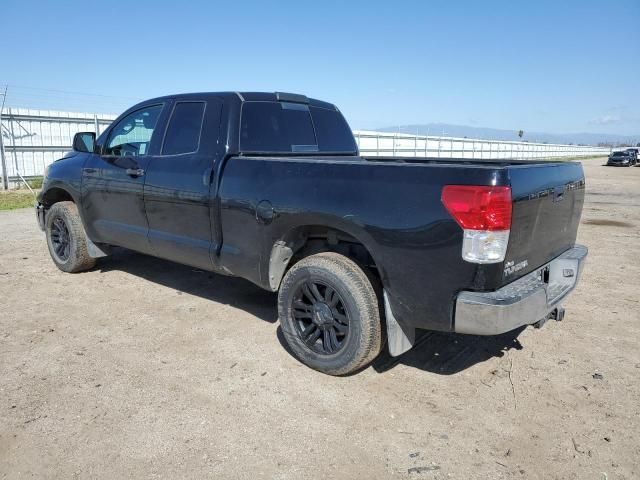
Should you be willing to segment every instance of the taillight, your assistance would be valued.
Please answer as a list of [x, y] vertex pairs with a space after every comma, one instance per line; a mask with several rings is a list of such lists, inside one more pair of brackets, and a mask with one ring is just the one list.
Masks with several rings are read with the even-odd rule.
[[463, 239], [462, 256], [464, 260], [476, 263], [495, 263], [503, 261], [506, 253], [511, 225], [512, 211], [511, 188], [504, 186], [446, 185], [442, 192], [442, 202], [448, 211], [464, 231]]

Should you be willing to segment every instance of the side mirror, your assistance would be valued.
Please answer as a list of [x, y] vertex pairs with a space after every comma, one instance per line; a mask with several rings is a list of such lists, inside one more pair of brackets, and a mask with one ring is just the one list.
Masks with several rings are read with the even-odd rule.
[[77, 152], [93, 153], [95, 149], [95, 145], [96, 135], [94, 132], [79, 132], [74, 135], [73, 142], [73, 150]]

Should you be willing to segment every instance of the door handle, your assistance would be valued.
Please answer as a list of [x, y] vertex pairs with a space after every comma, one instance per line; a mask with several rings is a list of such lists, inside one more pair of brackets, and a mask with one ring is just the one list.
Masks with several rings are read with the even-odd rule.
[[203, 178], [202, 176], [203, 184], [204, 186], [208, 186], [211, 184], [212, 176], [213, 169], [211, 167], [207, 167], [203, 173]]
[[145, 173], [146, 172], [142, 169], [140, 168], [136, 169], [128, 168], [126, 170], [126, 174], [133, 177], [139, 177], [144, 175]]

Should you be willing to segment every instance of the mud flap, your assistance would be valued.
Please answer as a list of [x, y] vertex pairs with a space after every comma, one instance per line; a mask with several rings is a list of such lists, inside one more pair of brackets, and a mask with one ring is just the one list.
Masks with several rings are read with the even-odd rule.
[[415, 340], [415, 328], [408, 327], [400, 324], [394, 316], [389, 303], [387, 292], [385, 290], [383, 294], [384, 296], [385, 314], [387, 326], [388, 347], [390, 355], [394, 357], [401, 355], [413, 347]]
[[98, 246], [85, 234], [87, 250], [88, 253], [91, 258], [99, 258], [104, 257], [110, 255], [110, 250], [108, 246]]

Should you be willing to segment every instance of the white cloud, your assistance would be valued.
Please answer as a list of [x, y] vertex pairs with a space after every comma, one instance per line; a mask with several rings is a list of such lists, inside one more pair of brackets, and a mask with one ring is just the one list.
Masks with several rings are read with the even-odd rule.
[[622, 123], [622, 119], [619, 115], [611, 114], [606, 114], [592, 119], [589, 123], [597, 125], [613, 125]]

